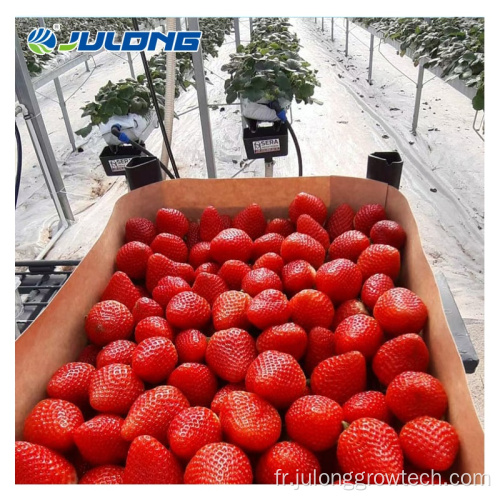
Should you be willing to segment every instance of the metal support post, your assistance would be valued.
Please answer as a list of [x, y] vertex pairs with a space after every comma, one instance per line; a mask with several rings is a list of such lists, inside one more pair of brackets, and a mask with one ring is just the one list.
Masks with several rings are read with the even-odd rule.
[[372, 85], [372, 74], [373, 64], [374, 44], [374, 36], [372, 33], [370, 36], [369, 61], [368, 76], [368, 81], [369, 85]]
[[349, 34], [349, 21], [347, 18], [346, 23], [346, 30], [345, 55], [347, 58], [348, 54]]
[[331, 21], [331, 40], [334, 41], [334, 19], [332, 16]]
[[253, 20], [250, 16], [249, 21], [250, 36], [252, 34], [253, 30]]
[[[217, 178], [216, 172], [210, 118], [208, 104], [203, 63], [203, 58], [202, 49], [200, 44], [199, 50], [192, 53], [193, 66], [197, 92], [200, 118], [203, 138], [208, 178]], [[199, 23], [198, 18], [189, 18], [189, 27], [190, 31], [199, 31]]]
[[90, 72], [90, 67], [88, 61], [89, 60], [85, 60], [86, 72]]
[[69, 139], [72, 146], [73, 151], [76, 151], [76, 145], [74, 136], [66, 105], [64, 98], [63, 91], [60, 82], [59, 78], [55, 78], [54, 83], [59, 103], [62, 112], [63, 118]]
[[314, 21], [316, 25], [317, 23], [317, 19], [315, 16]]
[[275, 162], [274, 161], [271, 157], [270, 159], [265, 159], [265, 176], [266, 178], [273, 177], [274, 169]]
[[322, 16], [321, 20], [322, 18], [322, 29], [321, 27], [323, 33], [324, 31], [324, 19]]
[[180, 18], [175, 18], [176, 20], [176, 31], [182, 31], [181, 22]]
[[241, 43], [240, 35], [239, 22], [239, 18], [234, 18], [234, 25], [235, 39], [236, 49]]
[[419, 65], [419, 69], [416, 90], [413, 119], [412, 124], [412, 129], [411, 131], [413, 135], [416, 135], [416, 131], [418, 123], [420, 105], [422, 93], [423, 86], [424, 68], [424, 63], [421, 61]]
[[127, 57], [129, 65], [131, 76], [134, 80], [136, 78], [135, 75], [135, 73], [133, 65], [133, 61], [132, 56], [130, 52], [127, 52]]
[[184, 18], [185, 24], [185, 30], [188, 31], [189, 31], [189, 27], [188, 18]]

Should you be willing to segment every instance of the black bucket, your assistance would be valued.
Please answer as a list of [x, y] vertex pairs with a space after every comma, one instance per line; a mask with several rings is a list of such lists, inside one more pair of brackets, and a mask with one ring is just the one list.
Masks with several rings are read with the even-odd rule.
[[125, 168], [132, 158], [141, 157], [141, 151], [131, 145], [120, 145], [118, 146], [106, 146], [102, 151], [99, 157], [105, 171], [108, 176], [114, 176], [125, 175]]
[[130, 190], [132, 190], [154, 183], [164, 180], [162, 178], [160, 163], [156, 157], [142, 156], [140, 157], [132, 158], [125, 168], [125, 173]]
[[243, 137], [247, 159], [265, 159], [288, 155], [288, 133], [286, 125], [281, 122], [279, 126], [257, 127], [254, 132], [249, 128], [245, 128], [243, 132]]
[[387, 183], [399, 190], [403, 165], [403, 161], [400, 155], [397, 151], [391, 151], [389, 152], [376, 152], [369, 155], [367, 165], [367, 178]]

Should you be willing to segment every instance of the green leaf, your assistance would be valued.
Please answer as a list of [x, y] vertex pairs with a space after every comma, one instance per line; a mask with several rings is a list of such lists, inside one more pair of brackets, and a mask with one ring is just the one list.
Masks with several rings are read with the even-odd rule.
[[85, 137], [89, 135], [92, 130], [93, 126], [91, 122], [87, 126], [75, 131], [75, 134], [81, 136], [81, 137]]
[[476, 111], [483, 110], [484, 110], [484, 88], [479, 88], [476, 94], [472, 100], [472, 103], [473, 107]]

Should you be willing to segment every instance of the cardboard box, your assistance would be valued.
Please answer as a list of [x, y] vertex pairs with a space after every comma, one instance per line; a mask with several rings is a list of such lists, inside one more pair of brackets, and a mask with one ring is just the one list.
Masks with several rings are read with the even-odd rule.
[[341, 203], [346, 202], [356, 209], [367, 203], [379, 203], [385, 206], [388, 216], [402, 225], [409, 236], [403, 253], [400, 284], [411, 289], [423, 299], [429, 310], [429, 319], [424, 334], [431, 356], [431, 372], [443, 383], [449, 398], [449, 419], [460, 435], [461, 449], [456, 466], [458, 473], [484, 473], [484, 435], [473, 405], [462, 364], [446, 320], [435, 280], [422, 248], [416, 223], [406, 198], [397, 190], [385, 184], [370, 180], [344, 177], [311, 177], [307, 178], [273, 178], [222, 180], [207, 180], [185, 179], [162, 182], [130, 192], [119, 200], [102, 235], [48, 307], [19, 339], [16, 344], [16, 440], [21, 438], [24, 419], [35, 404], [45, 396], [45, 387], [52, 374], [62, 365], [76, 359], [87, 341], [84, 329], [84, 318], [91, 307], [97, 302], [114, 270], [114, 260], [117, 251], [123, 243], [125, 223], [129, 218], [139, 216], [154, 220], [158, 209], [164, 207], [178, 208], [195, 221], [207, 205], [214, 205], [223, 213], [233, 215], [252, 202], [260, 204], [268, 218], [287, 217], [289, 204], [298, 192], [305, 191], [319, 196], [329, 208], [329, 213]]

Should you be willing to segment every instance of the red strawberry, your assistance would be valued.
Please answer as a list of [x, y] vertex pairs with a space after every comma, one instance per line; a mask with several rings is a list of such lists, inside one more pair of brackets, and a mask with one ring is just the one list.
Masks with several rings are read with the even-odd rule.
[[15, 441], [15, 484], [75, 484], [77, 481], [77, 475], [73, 466], [61, 455], [44, 446], [23, 441]]
[[256, 471], [256, 479], [259, 484], [296, 484], [300, 485], [305, 484], [315, 484], [321, 473], [320, 465], [315, 455], [310, 451], [299, 444], [294, 442], [284, 441], [276, 444], [264, 453], [259, 460]]
[[251, 484], [253, 480], [252, 468], [249, 459], [241, 449], [231, 444], [225, 443], [213, 443], [205, 446], [196, 453], [187, 466], [185, 471], [184, 480], [185, 484]]
[[24, 439], [32, 443], [39, 444], [60, 452], [64, 452], [70, 450], [73, 446], [73, 431], [83, 423], [84, 419], [80, 410], [77, 406], [70, 402], [58, 399], [44, 399], [37, 404], [31, 411], [25, 421], [23, 435]]
[[122, 364], [111, 364], [97, 370], [92, 375], [89, 387], [89, 398], [91, 406], [95, 409], [101, 412], [123, 414], [127, 412], [134, 401], [144, 390], [144, 386], [142, 382], [133, 372], [130, 366]]
[[263, 255], [256, 260], [252, 268], [254, 270], [264, 268], [268, 269], [275, 272], [280, 277], [282, 270], [284, 266], [284, 262], [281, 256], [275, 253], [269, 252]]
[[160, 280], [166, 276], [182, 277], [186, 282], [191, 283], [194, 281], [194, 269], [188, 264], [175, 262], [168, 258], [160, 254], [153, 254], [148, 261], [146, 276], [146, 286], [149, 291], [152, 291], [158, 284]]
[[261, 292], [268, 289], [282, 290], [282, 283], [278, 275], [274, 272], [265, 268], [253, 270], [246, 274], [242, 281], [242, 290], [253, 297], [257, 295]]
[[156, 226], [158, 234], [163, 233], [167, 233], [175, 235], [182, 238], [188, 233], [189, 227], [189, 222], [185, 215], [178, 210], [170, 208], [164, 208], [157, 211], [156, 222]]
[[124, 479], [124, 484], [182, 484], [183, 480], [182, 468], [171, 451], [166, 448], [157, 440], [153, 437], [146, 435], [135, 438], [130, 447], [125, 466]]
[[335, 331], [335, 348], [336, 354], [343, 354], [352, 351], [359, 351], [367, 360], [371, 360], [383, 342], [383, 332], [376, 319], [364, 314], [359, 314], [350, 316], [341, 322]]
[[271, 233], [276, 233], [281, 235], [285, 238], [294, 232], [295, 230], [293, 223], [288, 219], [278, 218], [273, 219], [267, 224], [265, 232], [266, 234]]
[[237, 260], [228, 260], [223, 263], [218, 273], [219, 276], [223, 279], [230, 290], [241, 290], [241, 284], [244, 277], [251, 269], [249, 265], [241, 261]]
[[192, 288], [193, 292], [206, 299], [210, 305], [213, 305], [214, 301], [223, 293], [228, 291], [228, 288], [222, 278], [216, 274], [200, 273], [196, 278]]
[[322, 265], [318, 270], [316, 276], [316, 288], [326, 294], [334, 304], [338, 304], [347, 300], [357, 298], [360, 292], [363, 278], [360, 270], [356, 264], [349, 260], [345, 259], [337, 259]]
[[111, 465], [104, 465], [92, 469], [85, 473], [81, 479], [80, 478], [79, 484], [123, 484], [124, 478], [124, 468], [119, 466]]
[[256, 359], [249, 366], [245, 379], [245, 385], [248, 391], [255, 393], [265, 399], [278, 408], [284, 408], [288, 406], [303, 394], [306, 384], [306, 378], [300, 366], [295, 358], [289, 354], [276, 351], [265, 351], [258, 355]]
[[327, 251], [330, 245], [330, 239], [327, 231], [315, 220], [310, 216], [306, 214], [303, 214], [298, 217], [296, 225], [298, 233], [306, 234], [314, 238], [326, 249]]
[[203, 241], [196, 244], [190, 249], [189, 254], [189, 264], [195, 269], [201, 265], [205, 263], [210, 262], [211, 258], [210, 257], [210, 243], [207, 241]]
[[202, 264], [195, 269], [195, 279], [200, 273], [205, 272], [205, 273], [217, 275], [220, 268], [221, 267], [217, 264], [213, 262], [207, 262]]
[[281, 433], [281, 419], [279, 414], [273, 406], [256, 394], [246, 392], [234, 391], [227, 395], [222, 405], [220, 413], [220, 421], [225, 438], [230, 442], [249, 452], [262, 452], [278, 441]]
[[136, 217], [128, 220], [125, 226], [125, 241], [128, 242], [136, 241], [141, 242], [147, 245], [150, 245], [156, 235], [156, 230], [154, 224], [149, 220], [144, 218]]
[[351, 423], [360, 418], [369, 417], [374, 418], [387, 423], [390, 423], [391, 415], [389, 410], [383, 393], [375, 391], [367, 391], [358, 393], [353, 396], [343, 405], [344, 419], [346, 422]]
[[215, 375], [209, 367], [203, 364], [195, 363], [184, 363], [177, 367], [171, 374], [168, 379], [168, 384], [178, 388], [186, 397], [192, 406], [204, 406], [209, 407], [214, 396], [217, 391], [217, 380]]
[[282, 276], [284, 290], [288, 295], [293, 295], [305, 289], [310, 289], [315, 288], [316, 271], [313, 266], [304, 260], [296, 260], [291, 262], [290, 262], [283, 267]]
[[354, 229], [358, 230], [368, 236], [370, 235], [370, 231], [374, 224], [379, 221], [383, 220], [387, 218], [385, 210], [383, 206], [379, 204], [369, 204], [361, 207], [356, 214], [354, 218]]
[[223, 222], [223, 229], [228, 229], [232, 227], [232, 220], [230, 216], [226, 214], [221, 214], [220, 216]]
[[157, 384], [167, 379], [174, 369], [178, 360], [177, 352], [173, 343], [168, 339], [164, 337], [150, 337], [139, 343], [132, 356], [132, 368], [135, 374], [144, 381], [153, 384]]
[[315, 239], [308, 235], [300, 233], [293, 233], [283, 241], [281, 249], [281, 255], [285, 263], [288, 263], [297, 260], [304, 260], [308, 262], [316, 269], [317, 269], [324, 263], [326, 251], [322, 245]]
[[232, 227], [243, 230], [254, 240], [260, 237], [264, 234], [267, 224], [265, 217], [260, 206], [255, 203], [253, 203], [241, 211], [233, 218]]
[[205, 354], [208, 343], [207, 338], [199, 330], [193, 329], [189, 329], [181, 332], [175, 337], [175, 345], [178, 355], [180, 363], [193, 362], [204, 362]]
[[229, 260], [238, 260], [246, 262], [250, 260], [252, 254], [253, 242], [249, 235], [240, 229], [230, 228], [222, 231], [211, 241], [210, 252], [211, 258], [215, 261], [221, 264]]
[[312, 328], [319, 326], [327, 328], [332, 324], [334, 313], [334, 307], [326, 294], [318, 290], [306, 289], [293, 296], [290, 301], [291, 317], [292, 321], [296, 323], [308, 331]]
[[286, 414], [285, 421], [287, 432], [291, 439], [313, 451], [324, 451], [334, 446], [342, 430], [343, 412], [342, 407], [334, 401], [326, 397], [318, 395], [311, 395], [299, 398], [291, 405]]
[[427, 416], [422, 416], [411, 421], [405, 424], [401, 430], [400, 435], [401, 446], [405, 457], [416, 466], [425, 469], [439, 471], [443, 471], [448, 469], [452, 466], [459, 451], [459, 437], [453, 426], [447, 422]]
[[259, 353], [270, 350], [273, 350], [290, 354], [296, 359], [300, 360], [306, 351], [308, 339], [307, 332], [301, 327], [294, 323], [284, 323], [286, 324], [271, 327], [265, 330], [261, 334], [257, 339], [256, 344], [256, 348]]
[[209, 242], [213, 240], [219, 233], [225, 229], [225, 224], [223, 220], [215, 207], [211, 206], [205, 208], [201, 215], [200, 222], [200, 235], [201, 241]]
[[215, 395], [213, 399], [210, 408], [218, 417], [220, 413], [220, 410], [225, 399], [229, 393], [236, 391], [245, 391], [245, 387], [244, 383], [240, 383], [236, 384], [228, 384], [222, 387]]
[[229, 328], [229, 329], [216, 332], [211, 338], [206, 351], [205, 358], [208, 365], [219, 377], [229, 382], [236, 383], [244, 380], [248, 368], [257, 355], [255, 344], [254, 340], [249, 333], [244, 330], [237, 328]]
[[91, 342], [101, 347], [115, 340], [124, 339], [128, 339], [132, 334], [134, 323], [134, 319], [129, 309], [124, 305], [116, 301], [108, 300], [95, 304], [90, 310], [85, 319], [85, 329], [88, 337]]
[[322, 361], [333, 356], [335, 352], [334, 333], [327, 328], [319, 327], [315, 327], [310, 330], [308, 337], [308, 345], [305, 358], [305, 370], [308, 375], [312, 373], [313, 369]]
[[379, 297], [392, 288], [394, 288], [394, 281], [388, 276], [380, 273], [370, 276], [364, 283], [361, 292], [361, 298], [366, 307], [372, 311]]
[[404, 334], [386, 342], [380, 347], [373, 359], [372, 368], [380, 383], [386, 386], [399, 374], [406, 371], [422, 372], [426, 372], [429, 362], [429, 352], [425, 343], [419, 335], [415, 334]]
[[303, 214], [307, 214], [320, 224], [323, 225], [327, 217], [327, 208], [324, 202], [319, 198], [308, 193], [302, 192], [295, 196], [289, 207], [289, 215], [290, 219], [293, 223], [297, 223], [299, 216]]
[[343, 320], [349, 317], [354, 315], [361, 314], [368, 315], [368, 312], [362, 302], [356, 299], [352, 299], [346, 301], [342, 303], [336, 308], [335, 313], [334, 319], [332, 325], [333, 332]]
[[285, 323], [289, 320], [291, 313], [291, 309], [285, 295], [281, 292], [277, 290], [265, 290], [252, 299], [247, 310], [247, 316], [250, 322], [258, 328], [263, 330], [271, 326], [277, 325]]
[[166, 276], [159, 281], [157, 286], [152, 290], [153, 299], [162, 306], [166, 308], [170, 300], [179, 293], [183, 292], [192, 291], [191, 287], [182, 277]]
[[204, 327], [209, 322], [211, 314], [210, 305], [207, 300], [193, 292], [182, 292], [174, 296], [169, 302], [166, 311], [166, 317], [170, 324], [177, 328], [182, 329], [196, 328], [197, 329]]
[[154, 300], [146, 297], [141, 297], [135, 304], [132, 312], [135, 324], [148, 317], [158, 316], [163, 318], [164, 314], [164, 308]]
[[[145, 286], [141, 285], [135, 285], [136, 290], [139, 292], [140, 296], [139, 298], [144, 297], [152, 298], [151, 297], [151, 295]], [[135, 306], [135, 301], [134, 304]], [[133, 309], [133, 306], [132, 307]]]
[[389, 408], [401, 422], [407, 422], [420, 416], [429, 416], [437, 418], [441, 418], [447, 410], [448, 400], [445, 390], [439, 380], [429, 374], [418, 372], [407, 371], [396, 376], [390, 383], [387, 389], [386, 396], [386, 401]]
[[146, 268], [149, 257], [153, 254], [153, 250], [146, 244], [136, 241], [127, 243], [119, 249], [116, 258], [116, 265], [118, 270], [123, 272], [133, 279], [141, 279], [145, 277], [146, 273]]
[[222, 431], [219, 419], [215, 413], [208, 408], [200, 407], [192, 407], [184, 410], [175, 417], [171, 423], [168, 430], [168, 441], [171, 449], [176, 456], [184, 460], [188, 461], [204, 446], [211, 443], [220, 442], [222, 439]]
[[121, 430], [121, 435], [125, 440], [130, 441], [141, 435], [148, 435], [154, 437], [162, 442], [166, 442], [167, 431], [170, 424], [174, 417], [183, 410], [189, 407], [189, 403], [187, 399], [180, 390], [175, 387], [163, 385], [147, 391], [140, 395], [133, 404], [130, 409]]
[[403, 455], [397, 434], [389, 425], [374, 418], [362, 418], [353, 422], [340, 436], [337, 449], [337, 457], [342, 472], [353, 474], [367, 483], [374, 482], [378, 485], [382, 482], [392, 484], [397, 483], [403, 470]]
[[407, 333], [416, 333], [420, 332], [426, 323], [428, 314], [427, 307], [417, 295], [408, 289], [399, 287], [388, 290], [378, 300], [374, 308], [373, 313], [374, 317], [378, 320], [384, 332], [392, 337]]
[[161, 254], [176, 262], [183, 263], [187, 262], [188, 254], [188, 249], [186, 244], [181, 237], [167, 233], [160, 233], [155, 238], [151, 244], [152, 253], [156, 253]]
[[118, 340], [113, 342], [112, 342], [103, 348], [97, 357], [96, 367], [99, 369], [107, 365], [115, 363], [119, 363], [131, 365], [132, 358], [132, 354], [137, 346], [137, 343], [127, 340]]
[[370, 238], [374, 244], [385, 244], [393, 246], [399, 250], [403, 247], [406, 241], [406, 234], [403, 228], [396, 222], [389, 220], [382, 220], [373, 225], [370, 231]]
[[194, 222], [189, 222], [188, 231], [188, 232], [186, 236], [186, 244], [189, 250], [191, 250], [194, 246], [196, 244], [201, 241], [200, 232], [200, 226], [198, 223]]
[[379, 273], [388, 275], [391, 279], [396, 280], [398, 277], [400, 269], [400, 254], [398, 250], [391, 246], [377, 244], [379, 245], [371, 245], [363, 251], [358, 259], [357, 264], [363, 275], [363, 280], [367, 279], [371, 276]]
[[326, 223], [325, 228], [330, 236], [330, 240], [333, 241], [339, 236], [345, 232], [352, 230], [354, 228], [353, 221], [355, 214], [354, 210], [347, 204], [343, 203], [337, 207], [328, 219]]
[[311, 376], [311, 387], [313, 394], [319, 394], [330, 398], [342, 405], [353, 395], [366, 389], [366, 364], [365, 359], [362, 354], [356, 351], [331, 357], [319, 363], [314, 369]]
[[164, 337], [172, 341], [174, 338], [174, 333], [172, 327], [168, 323], [165, 318], [157, 316], [149, 316], [139, 321], [135, 328], [135, 333], [134, 333], [136, 342], [139, 343], [148, 338], [153, 337]]
[[268, 233], [256, 239], [253, 244], [253, 259], [256, 260], [263, 255], [267, 253], [272, 253], [279, 254], [281, 250], [281, 245], [284, 240], [283, 236], [277, 233]]
[[91, 378], [95, 370], [94, 366], [86, 363], [78, 362], [72, 362], [64, 365], [55, 372], [48, 383], [47, 388], [47, 393], [50, 398], [62, 399], [73, 403], [81, 408], [89, 404], [89, 387]]
[[363, 251], [370, 246], [370, 239], [360, 231], [352, 230], [341, 234], [333, 241], [328, 249], [328, 256], [330, 260], [340, 259], [341, 258], [350, 260], [355, 263]]
[[247, 310], [252, 299], [248, 294], [241, 292], [232, 290], [221, 294], [213, 303], [212, 316], [213, 325], [216, 330], [225, 330], [233, 327], [247, 329], [250, 325], [247, 316]]
[[120, 464], [125, 460], [129, 446], [129, 442], [125, 441], [121, 435], [121, 430], [124, 423], [123, 419], [116, 415], [106, 414], [100, 414], [84, 423], [74, 431], [74, 439], [80, 453], [85, 460], [94, 466], [99, 465]]
[[80, 353], [77, 362], [86, 363], [91, 364], [89, 365], [95, 366], [96, 364], [97, 356], [101, 349], [102, 348], [93, 344], [88, 344]]

